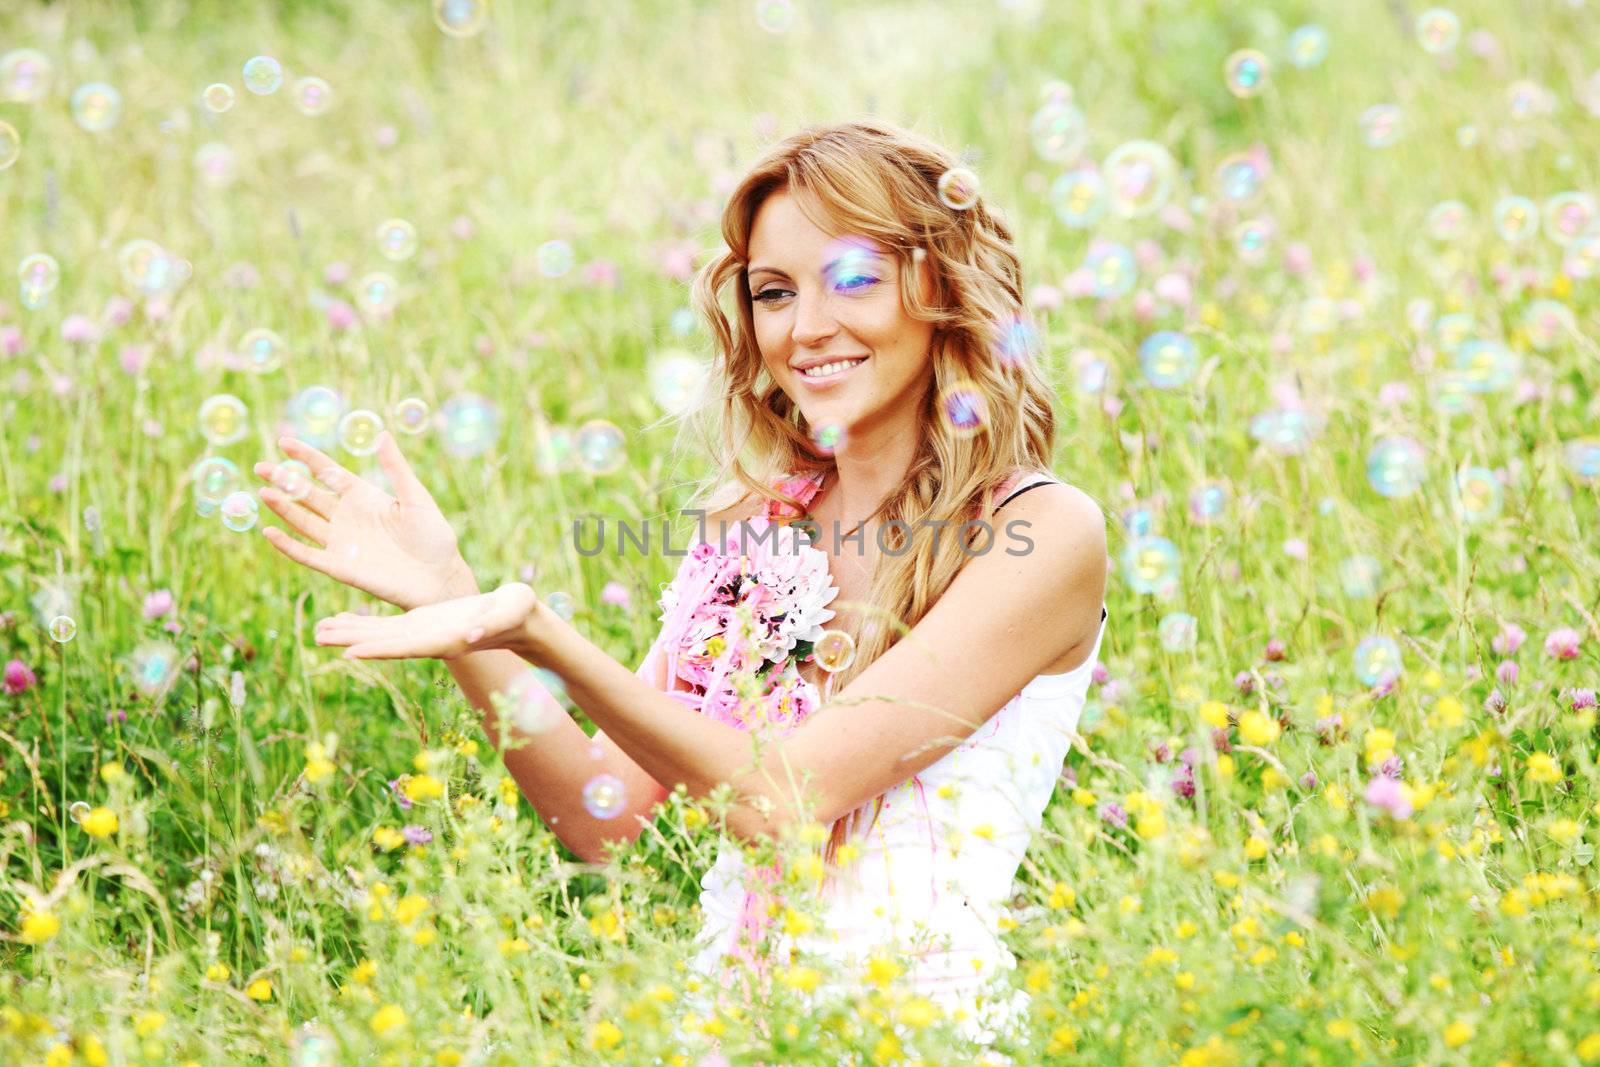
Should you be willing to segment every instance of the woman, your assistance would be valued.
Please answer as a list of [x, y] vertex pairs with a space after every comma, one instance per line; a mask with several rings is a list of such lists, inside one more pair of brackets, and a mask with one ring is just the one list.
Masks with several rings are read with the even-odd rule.
[[[275, 513], [321, 548], [268, 529], [268, 540], [288, 557], [408, 610], [387, 619], [344, 614], [319, 622], [315, 639], [359, 658], [443, 657], [495, 740], [501, 738], [489, 694], [507, 689], [532, 663], [558, 674], [572, 700], [597, 724], [598, 762], [585, 756], [591, 740], [565, 715], [533, 744], [505, 748], [504, 762], [538, 813], [580, 857], [603, 860], [602, 841], [637, 836], [652, 807], [681, 781], [695, 797], [731, 781], [739, 799], [726, 825], [740, 839], [779, 834], [807, 817], [829, 828], [825, 916], [816, 934], [767, 943], [813, 949], [854, 968], [892, 942], [913, 986], [984, 1038], [1021, 1005], [984, 1006], [990, 980], [1016, 963], [997, 938], [998, 911], [1057, 779], [1104, 632], [1105, 522], [1092, 498], [1048, 475], [1055, 429], [1049, 385], [1017, 340], [1024, 337], [1021, 270], [1008, 226], [983, 200], [944, 179], [960, 161], [921, 136], [873, 120], [806, 130], [773, 147], [731, 194], [721, 224], [727, 250], [699, 273], [693, 295], [717, 342], [713, 369], [723, 458], [706, 527], [807, 514], [837, 593], [831, 625], [854, 638], [854, 660], [792, 662], [801, 706], [830, 702], [792, 721], [780, 744], [753, 749], [750, 733], [705, 710], [711, 700], [686, 679], [683, 635], [665, 628], [636, 673], [595, 647], [518, 582], [480, 595], [450, 529], [386, 433], [378, 452], [393, 498], [293, 438], [280, 443], [326, 484], [297, 504], [268, 488], [261, 495]], [[737, 848], [726, 848], [703, 881], [704, 924], [696, 966], [710, 978], [764, 933], [766, 908]], [[586, 810], [581, 791], [599, 769], [622, 780], [626, 817], [597, 819]], [[724, 316], [721, 299], [731, 286], [735, 322]], [[833, 863], [848, 840], [854, 862]]]

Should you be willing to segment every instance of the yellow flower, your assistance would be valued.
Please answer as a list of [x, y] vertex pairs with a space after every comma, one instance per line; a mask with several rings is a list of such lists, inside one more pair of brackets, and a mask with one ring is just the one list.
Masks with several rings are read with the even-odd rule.
[[380, 827], [374, 830], [372, 838], [375, 843], [386, 851], [391, 851], [405, 844], [406, 840], [403, 834], [398, 830], [391, 827]]
[[1235, 765], [1232, 756], [1227, 754], [1219, 754], [1217, 757], [1216, 766], [1219, 777], [1228, 778], [1232, 776]]
[[1569, 843], [1583, 831], [1579, 823], [1569, 818], [1558, 818], [1550, 823], [1547, 829], [1551, 836], [1563, 843]]
[[312, 742], [306, 748], [306, 765], [303, 772], [304, 777], [308, 782], [317, 783], [332, 775], [336, 768], [334, 764], [328, 759], [325, 746], [319, 742]]
[[933, 1024], [939, 1017], [939, 1009], [931, 1000], [922, 996], [914, 996], [901, 1006], [898, 1014], [901, 1021], [913, 1027], [921, 1028]]
[[1269, 851], [1269, 843], [1265, 838], [1253, 834], [1245, 842], [1245, 854], [1251, 860], [1257, 860], [1263, 858]]
[[683, 822], [685, 829], [692, 832], [699, 829], [707, 824], [708, 819], [703, 810], [696, 806], [691, 805], [684, 808], [683, 813]]
[[1076, 900], [1075, 891], [1062, 882], [1056, 881], [1046, 904], [1052, 909], [1071, 908], [1075, 906]]
[[1096, 795], [1092, 792], [1081, 787], [1073, 788], [1071, 796], [1074, 802], [1083, 807], [1093, 807], [1097, 801]]
[[1189, 920], [1182, 920], [1177, 926], [1175, 930], [1176, 936], [1180, 939], [1187, 939], [1194, 936], [1198, 932], [1198, 928], [1196, 924]]
[[93, 809], [88, 815], [84, 816], [81, 826], [91, 836], [101, 840], [117, 832], [119, 824], [118, 817], [115, 812], [105, 806], [101, 806]]
[[850, 864], [861, 855], [860, 846], [854, 843], [840, 844], [835, 853], [836, 859], [840, 867]]
[[1376, 726], [1365, 735], [1364, 742], [1367, 764], [1372, 765], [1381, 764], [1394, 754], [1395, 735], [1391, 730]]
[[1136, 832], [1139, 837], [1146, 840], [1153, 840], [1164, 835], [1167, 828], [1164, 814], [1158, 807], [1147, 810], [1138, 816], [1136, 822]]
[[406, 1016], [402, 1009], [397, 1005], [391, 1003], [384, 1006], [374, 1013], [369, 1022], [370, 1027], [375, 1034], [382, 1036], [406, 1024]]
[[1177, 962], [1179, 958], [1178, 953], [1171, 949], [1164, 946], [1154, 946], [1142, 961], [1146, 967], [1156, 967]]
[[1474, 1033], [1472, 1025], [1460, 1019], [1449, 1024], [1444, 1030], [1443, 1037], [1447, 1046], [1451, 1048], [1457, 1048], [1467, 1043]]
[[408, 925], [421, 915], [428, 907], [428, 902], [425, 897], [415, 894], [409, 894], [395, 904], [394, 915], [395, 920], [402, 925]]
[[1561, 781], [1562, 775], [1560, 764], [1552, 755], [1541, 751], [1531, 753], [1527, 758], [1528, 774], [1530, 780], [1537, 783], [1555, 783]]
[[134, 1029], [138, 1037], [147, 1037], [159, 1031], [165, 1024], [165, 1017], [162, 1013], [154, 1011], [148, 1011], [141, 1014], [135, 1021]]
[[101, 766], [99, 773], [103, 781], [109, 784], [126, 779], [126, 770], [119, 761], [110, 761]]
[[829, 834], [828, 828], [817, 822], [808, 822], [798, 830], [798, 840], [803, 844], [814, 846], [823, 844], [828, 840]]
[[352, 971], [350, 976], [352, 981], [358, 984], [365, 985], [376, 975], [377, 969], [376, 965], [372, 960], [364, 958]]
[[783, 923], [783, 933], [793, 936], [802, 935], [812, 930], [815, 924], [808, 916], [789, 906], [785, 911]]
[[786, 986], [799, 991], [808, 993], [816, 989], [820, 981], [820, 973], [814, 969], [800, 964], [788, 968], [783, 972], [782, 980]]
[[271, 982], [265, 978], [257, 978], [247, 985], [245, 991], [247, 996], [254, 1000], [265, 1001], [272, 999], [273, 989]]
[[1453, 696], [1446, 695], [1439, 698], [1435, 705], [1434, 710], [1440, 724], [1445, 727], [1451, 728], [1459, 726], [1464, 720], [1464, 708], [1460, 700]]
[[206, 978], [215, 983], [227, 982], [232, 970], [226, 964], [219, 961], [209, 965], [206, 971]]
[[903, 968], [894, 959], [884, 956], [873, 956], [868, 961], [866, 975], [867, 980], [880, 988], [884, 988], [903, 972]]
[[56, 936], [60, 929], [60, 920], [49, 910], [27, 910], [23, 915], [21, 925], [21, 939], [27, 944], [41, 944]]
[[430, 799], [437, 799], [443, 795], [443, 785], [430, 774], [422, 773], [413, 776], [405, 783], [404, 790], [407, 797], [414, 802]]
[[1578, 1043], [1576, 1051], [1580, 1059], [1587, 1063], [1600, 1060], [1600, 1031], [1586, 1036]]
[[92, 1035], [86, 1035], [81, 1039], [80, 1046], [87, 1064], [91, 1067], [106, 1067], [109, 1063], [109, 1057], [104, 1045], [97, 1037]]
[[1275, 719], [1258, 710], [1251, 710], [1241, 716], [1239, 722], [1240, 737], [1247, 744], [1260, 747], [1271, 744], [1281, 733], [1281, 727]]
[[1199, 712], [1201, 718], [1208, 725], [1214, 728], [1225, 728], [1229, 725], [1227, 711], [1227, 705], [1220, 701], [1214, 700], [1207, 700], [1200, 705]]
[[502, 939], [499, 943], [499, 950], [502, 955], [509, 958], [529, 951], [530, 945], [526, 939], [521, 937]]
[[1181, 990], [1188, 991], [1193, 989], [1196, 983], [1196, 977], [1192, 972], [1186, 971], [1181, 971], [1174, 975], [1174, 983], [1177, 988]]

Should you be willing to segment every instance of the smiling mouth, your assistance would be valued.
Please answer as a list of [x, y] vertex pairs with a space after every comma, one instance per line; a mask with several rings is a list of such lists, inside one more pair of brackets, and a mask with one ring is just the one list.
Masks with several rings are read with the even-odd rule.
[[865, 357], [852, 359], [840, 360], [813, 367], [799, 373], [801, 378], [810, 381], [826, 381], [846, 374], [857, 365], [865, 362]]

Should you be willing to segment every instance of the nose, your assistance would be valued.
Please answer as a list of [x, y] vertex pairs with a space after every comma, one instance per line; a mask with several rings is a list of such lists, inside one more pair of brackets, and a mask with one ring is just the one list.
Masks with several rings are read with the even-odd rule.
[[804, 348], [821, 346], [838, 331], [838, 325], [829, 308], [829, 302], [825, 291], [809, 287], [807, 291], [798, 293], [795, 299], [795, 316], [791, 332], [792, 340], [796, 346]]

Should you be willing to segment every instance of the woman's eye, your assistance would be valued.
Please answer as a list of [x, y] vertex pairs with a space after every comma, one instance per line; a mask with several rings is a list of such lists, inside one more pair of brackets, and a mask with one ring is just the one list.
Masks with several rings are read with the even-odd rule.
[[851, 292], [858, 291], [876, 283], [879, 279], [869, 275], [861, 274], [843, 276], [834, 280], [833, 287], [836, 292]]
[[752, 298], [754, 302], [763, 303], [770, 303], [774, 301], [767, 299], [789, 291], [779, 288], [771, 288], [763, 291], [757, 294]]

